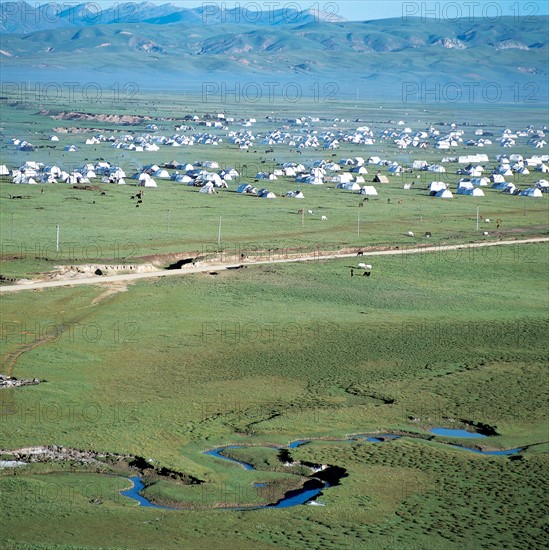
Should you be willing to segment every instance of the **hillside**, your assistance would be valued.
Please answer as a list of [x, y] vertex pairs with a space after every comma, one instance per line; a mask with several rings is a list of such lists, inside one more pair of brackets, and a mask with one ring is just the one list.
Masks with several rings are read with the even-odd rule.
[[497, 20], [423, 21], [419, 19], [393, 19], [355, 22], [331, 20], [327, 14], [283, 10], [255, 14], [253, 23], [249, 12], [242, 10], [205, 14], [206, 7], [187, 11], [170, 5], [138, 4], [136, 13], [120, 17], [129, 3], [98, 13], [92, 21], [88, 5], [77, 6], [55, 16], [45, 17], [47, 5], [18, 15], [12, 10], [25, 4], [18, 2], [8, 14], [6, 4], [2, 4], [2, 28], [9, 33], [2, 36], [0, 50], [3, 80], [58, 80], [66, 77], [67, 71], [78, 80], [108, 82], [114, 73], [122, 80], [133, 80], [143, 87], [159, 86], [172, 89], [184, 85], [186, 89], [197, 89], [212, 80], [245, 84], [258, 78], [273, 79], [280, 85], [298, 79], [304, 89], [337, 81], [338, 92], [368, 94], [373, 88], [379, 96], [401, 97], [403, 90], [419, 90], [418, 100], [429, 99], [428, 90], [440, 89], [430, 100], [448, 101], [444, 86], [450, 83], [464, 95], [472, 85], [499, 87], [503, 99], [516, 102], [532, 96], [540, 101], [547, 97], [548, 79], [548, 17], [539, 17], [534, 21], [517, 23], [511, 16]]

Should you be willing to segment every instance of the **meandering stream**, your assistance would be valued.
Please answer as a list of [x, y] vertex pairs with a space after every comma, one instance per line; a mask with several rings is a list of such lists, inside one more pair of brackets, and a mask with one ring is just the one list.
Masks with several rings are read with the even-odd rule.
[[[312, 503], [321, 494], [322, 490], [337, 484], [339, 480], [336, 475], [335, 482], [330, 482], [313, 477], [305, 483], [302, 488], [288, 492], [280, 500], [275, 503], [262, 506], [243, 508], [229, 507], [225, 509], [238, 510], [245, 510], [269, 508], [283, 508]], [[133, 485], [131, 489], [121, 492], [122, 495], [137, 501], [141, 506], [174, 510], [178, 509], [153, 504], [139, 493], [144, 487], [140, 477], [126, 478], [131, 481]], [[357, 434], [336, 441], [343, 443], [362, 441], [373, 443], [381, 443], [402, 437], [394, 434]], [[226, 461], [238, 464], [246, 470], [256, 471], [252, 465], [223, 455], [223, 451], [230, 449], [236, 449], [247, 448], [247, 445], [228, 445], [204, 452], [204, 454]], [[464, 430], [454, 430], [442, 428], [434, 428], [430, 431], [435, 435], [452, 438], [462, 438], [466, 439], [477, 438], [485, 438], [489, 436]], [[483, 451], [460, 445], [449, 444], [454, 448], [485, 455], [498, 455], [505, 456], [519, 453], [523, 449], [519, 448], [497, 451]], [[289, 450], [310, 443], [315, 440], [297, 440], [284, 447], [274, 447], [280, 450]], [[255, 484], [255, 486], [264, 486], [268, 484]], [[428, 440], [428, 437], [422, 438], [417, 439]]]

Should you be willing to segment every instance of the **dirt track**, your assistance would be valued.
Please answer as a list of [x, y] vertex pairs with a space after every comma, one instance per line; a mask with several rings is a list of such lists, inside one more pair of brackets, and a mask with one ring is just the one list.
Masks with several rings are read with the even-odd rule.
[[[182, 268], [177, 270], [163, 270], [141, 273], [135, 273], [107, 276], [99, 276], [42, 282], [30, 282], [6, 286], [0, 286], [0, 293], [13, 292], [67, 286], [99, 284], [124, 281], [129, 282], [137, 280], [161, 277], [180, 276], [186, 274], [225, 270], [243, 265], [247, 266], [286, 263], [291, 263], [307, 261], [323, 261], [347, 258], [357, 258], [357, 253], [340, 254], [333, 253], [326, 255], [317, 255], [285, 259], [253, 261], [246, 260], [238, 264], [232, 263], [223, 263]], [[361, 257], [367, 257], [389, 255], [398, 255], [437, 252], [481, 247], [549, 242], [549, 237], [518, 240], [499, 241], [468, 244], [424, 246], [413, 248], [396, 249], [377, 251], [365, 251]]]

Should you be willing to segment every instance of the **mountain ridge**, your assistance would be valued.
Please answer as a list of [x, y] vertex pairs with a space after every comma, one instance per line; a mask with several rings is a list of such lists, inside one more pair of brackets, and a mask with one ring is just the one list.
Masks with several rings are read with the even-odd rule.
[[[281, 83], [297, 78], [313, 85], [324, 82], [337, 82], [340, 88], [359, 88], [365, 84], [396, 95], [409, 81], [428, 86], [456, 83], [464, 89], [470, 82], [486, 85], [493, 81], [501, 88], [533, 86], [540, 91], [540, 97], [548, 97], [548, 16], [539, 17], [534, 21], [517, 24], [513, 17], [503, 17], [494, 22], [486, 19], [451, 21], [394, 18], [368, 21], [300, 21], [296, 23], [271, 24], [222, 22], [211, 24], [177, 21], [166, 24], [157, 22], [174, 14], [172, 5], [155, 6], [143, 2], [142, 17], [156, 16], [155, 22], [114, 22], [114, 13], [108, 15], [110, 23], [66, 26], [2, 35], [0, 50], [3, 79], [59, 79], [65, 73], [101, 81], [117, 73], [125, 78], [177, 87], [179, 82], [202, 84], [218, 77], [235, 83], [263, 77]], [[75, 20], [90, 11], [85, 4], [71, 7], [63, 16]], [[21, 0], [16, 4], [21, 8], [28, 4]], [[117, 7], [118, 16], [126, 4], [122, 4]], [[204, 7], [190, 11], [196, 16]]]

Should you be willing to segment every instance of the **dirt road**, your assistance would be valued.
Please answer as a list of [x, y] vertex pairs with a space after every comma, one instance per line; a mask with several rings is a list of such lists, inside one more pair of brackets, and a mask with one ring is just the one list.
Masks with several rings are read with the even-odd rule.
[[[274, 260], [246, 261], [239, 264], [215, 264], [183, 268], [176, 270], [161, 270], [143, 273], [136, 273], [106, 276], [99, 276], [43, 282], [31, 282], [5, 286], [0, 286], [0, 293], [24, 291], [66, 286], [100, 284], [124, 281], [128, 282], [159, 277], [170, 277], [196, 273], [227, 270], [242, 265], [248, 266], [274, 264], [291, 263], [309, 261], [323, 261], [348, 258], [357, 258], [357, 253], [345, 254], [339, 254], [335, 253], [325, 255], [320, 255]], [[549, 238], [530, 238], [532, 239], [499, 241], [467, 244], [423, 246], [379, 251], [365, 251], [361, 257], [441, 252], [463, 249], [534, 243], [549, 242]]]

